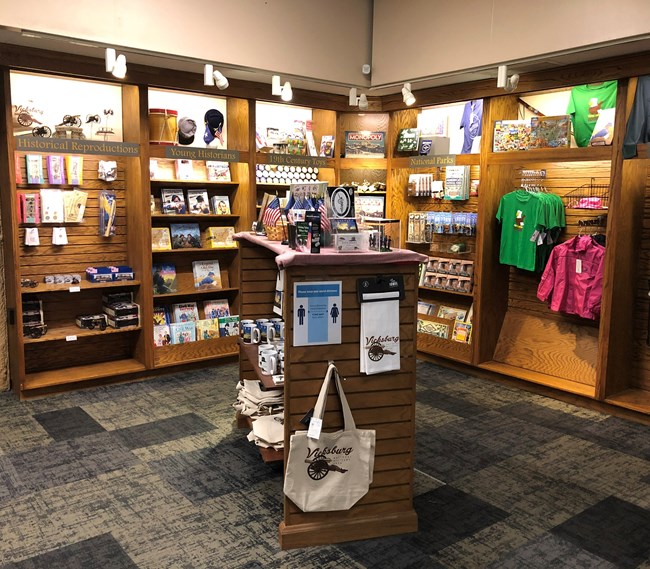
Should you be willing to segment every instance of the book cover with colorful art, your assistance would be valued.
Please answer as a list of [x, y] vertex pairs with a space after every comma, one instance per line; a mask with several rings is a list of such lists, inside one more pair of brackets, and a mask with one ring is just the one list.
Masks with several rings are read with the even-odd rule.
[[195, 288], [203, 290], [206, 289], [218, 289], [222, 288], [221, 276], [219, 262], [218, 260], [201, 260], [192, 262]]

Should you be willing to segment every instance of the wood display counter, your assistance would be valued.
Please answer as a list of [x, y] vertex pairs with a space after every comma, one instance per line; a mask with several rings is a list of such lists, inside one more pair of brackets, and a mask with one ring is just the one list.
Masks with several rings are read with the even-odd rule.
[[[305, 429], [300, 420], [315, 404], [329, 360], [333, 360], [344, 379], [344, 388], [358, 428], [376, 429], [377, 439], [373, 482], [367, 495], [348, 511], [305, 513], [284, 497], [284, 516], [279, 528], [281, 548], [285, 549], [349, 541], [417, 531], [417, 516], [413, 508], [413, 477], [415, 429], [416, 361], [416, 317], [418, 286], [418, 265], [426, 260], [426, 256], [410, 251], [398, 250], [388, 253], [339, 254], [327, 249], [318, 254], [297, 253], [285, 246], [251, 234], [239, 233], [234, 237], [240, 242], [241, 260], [240, 284], [242, 295], [240, 319], [272, 318], [278, 268], [284, 268], [283, 313], [285, 324], [285, 450], [294, 431]], [[399, 307], [400, 351], [400, 370], [368, 376], [360, 372], [359, 346], [360, 336], [360, 308], [356, 291], [358, 278], [381, 275], [402, 275], [406, 294]], [[340, 281], [342, 285], [342, 343], [312, 346], [293, 346], [293, 296], [294, 282]], [[338, 398], [330, 394], [324, 421], [325, 430], [339, 430], [343, 423]], [[254, 370], [247, 355], [242, 350], [239, 376], [249, 378]]]

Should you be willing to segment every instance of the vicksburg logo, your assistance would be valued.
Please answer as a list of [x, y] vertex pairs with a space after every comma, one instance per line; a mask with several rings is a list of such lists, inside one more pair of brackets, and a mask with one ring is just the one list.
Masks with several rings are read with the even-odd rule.
[[312, 449], [308, 448], [307, 456], [305, 461], [308, 465], [307, 472], [310, 478], [317, 481], [322, 479], [331, 471], [335, 471], [341, 473], [345, 473], [349, 470], [338, 465], [347, 462], [353, 451], [353, 447], [344, 447], [340, 448], [335, 445], [332, 447], [326, 447], [322, 449], [319, 447]]
[[371, 336], [366, 338], [366, 344], [367, 346], [378, 343], [383, 343], [388, 342], [399, 343], [399, 337], [395, 336]]

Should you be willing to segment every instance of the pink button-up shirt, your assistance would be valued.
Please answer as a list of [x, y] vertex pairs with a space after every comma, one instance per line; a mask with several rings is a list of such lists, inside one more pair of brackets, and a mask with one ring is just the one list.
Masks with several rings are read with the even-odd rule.
[[605, 248], [597, 243], [589, 236], [577, 236], [555, 247], [550, 256], [538, 287], [537, 296], [541, 301], [549, 301], [549, 306], [552, 310], [591, 319], [597, 319], [600, 313], [605, 254]]

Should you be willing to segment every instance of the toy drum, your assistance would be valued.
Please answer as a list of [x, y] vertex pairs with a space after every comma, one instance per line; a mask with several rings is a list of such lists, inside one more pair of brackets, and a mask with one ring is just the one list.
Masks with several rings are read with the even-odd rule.
[[177, 110], [151, 108], [149, 111], [149, 118], [150, 144], [171, 145], [176, 145], [178, 114]]

